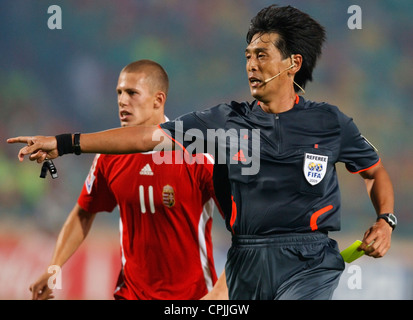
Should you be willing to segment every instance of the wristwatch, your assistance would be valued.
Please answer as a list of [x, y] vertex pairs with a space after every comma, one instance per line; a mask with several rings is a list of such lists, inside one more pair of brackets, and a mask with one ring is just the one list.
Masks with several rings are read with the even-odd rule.
[[81, 154], [80, 141], [80, 133], [76, 133], [74, 134], [73, 143], [73, 151], [76, 155], [80, 155]]
[[377, 222], [380, 219], [384, 219], [392, 228], [394, 230], [397, 224], [397, 219], [395, 215], [390, 213], [386, 213], [384, 214], [380, 214], [377, 218]]

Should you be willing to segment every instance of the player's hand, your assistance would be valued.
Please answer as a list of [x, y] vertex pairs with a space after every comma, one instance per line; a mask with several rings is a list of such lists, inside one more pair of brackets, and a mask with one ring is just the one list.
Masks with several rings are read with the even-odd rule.
[[365, 232], [364, 237], [362, 243], [359, 248], [359, 250], [364, 250], [366, 255], [371, 256], [375, 258], [379, 258], [384, 256], [390, 248], [391, 244], [391, 237], [393, 229], [385, 220], [379, 219], [374, 225]]
[[44, 137], [46, 136], [21, 136], [19, 137], [11, 138], [7, 139], [7, 143], [25, 143], [28, 145], [20, 149], [18, 156], [19, 161], [23, 161], [25, 156], [29, 154], [29, 159], [32, 161], [36, 161], [39, 163], [43, 162], [46, 158], [49, 159], [53, 159], [58, 157], [57, 142], [55, 136]]
[[32, 284], [31, 284], [29, 289], [32, 293], [32, 300], [44, 300], [53, 299], [54, 297], [52, 289], [51, 290], [48, 284], [48, 283], [50, 276], [50, 274], [46, 272], [37, 279], [37, 281]]
[[226, 278], [225, 271], [223, 271], [221, 275], [218, 279], [211, 291], [209, 291], [206, 295], [201, 298], [201, 300], [228, 300], [228, 290], [226, 282]]

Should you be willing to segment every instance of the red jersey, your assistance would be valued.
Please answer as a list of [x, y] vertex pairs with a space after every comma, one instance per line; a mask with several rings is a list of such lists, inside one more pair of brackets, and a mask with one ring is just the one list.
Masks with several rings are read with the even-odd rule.
[[[198, 299], [211, 290], [217, 279], [213, 257], [211, 234], [212, 218], [215, 197], [213, 186], [213, 158], [206, 154], [195, 155], [205, 164], [195, 163], [188, 164], [182, 157], [182, 152], [169, 152], [176, 157], [174, 164], [155, 164], [152, 158], [152, 153], [120, 155], [96, 155], [92, 166], [84, 184], [78, 203], [83, 209], [91, 213], [106, 211], [111, 212], [118, 204], [120, 213], [120, 235], [122, 268], [114, 295], [116, 299], [187, 299]], [[166, 151], [160, 155], [169, 155]]]

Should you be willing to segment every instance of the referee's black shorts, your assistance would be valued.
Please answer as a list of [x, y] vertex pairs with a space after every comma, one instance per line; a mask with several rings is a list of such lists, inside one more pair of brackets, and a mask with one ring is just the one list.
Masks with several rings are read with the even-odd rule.
[[229, 299], [240, 300], [270, 300], [277, 299], [297, 300], [301, 299], [308, 300], [320, 299], [325, 300], [331, 299], [334, 291], [338, 285], [339, 279], [345, 267], [344, 262], [339, 252], [337, 242], [321, 232], [301, 234], [290, 234], [271, 236], [233, 236], [232, 245], [228, 252], [228, 257], [226, 265], [226, 276], [229, 292]]

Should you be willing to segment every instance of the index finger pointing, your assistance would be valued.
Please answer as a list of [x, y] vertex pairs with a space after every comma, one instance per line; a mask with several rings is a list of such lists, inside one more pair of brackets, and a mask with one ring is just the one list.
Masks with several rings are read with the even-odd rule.
[[23, 136], [18, 136], [20, 137], [9, 138], [7, 139], [7, 143], [28, 143], [28, 141], [33, 137]]

